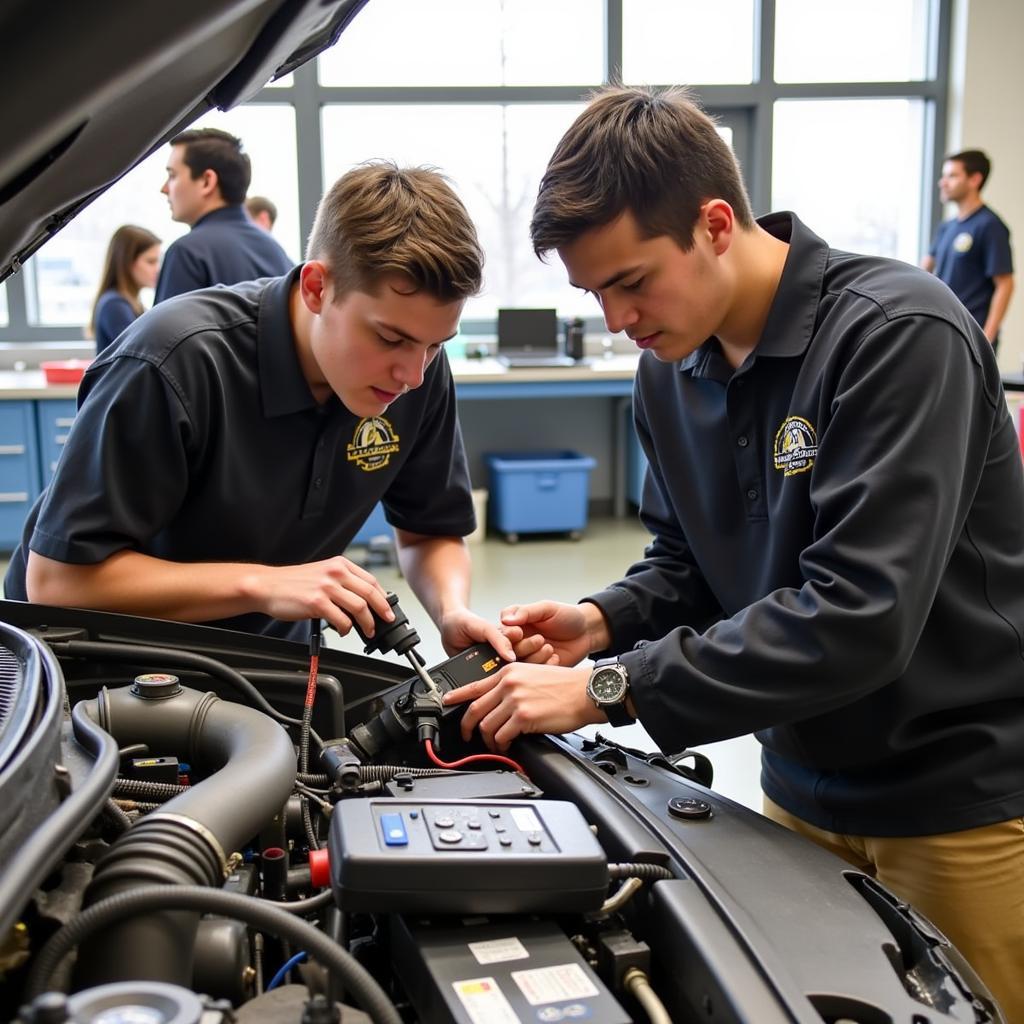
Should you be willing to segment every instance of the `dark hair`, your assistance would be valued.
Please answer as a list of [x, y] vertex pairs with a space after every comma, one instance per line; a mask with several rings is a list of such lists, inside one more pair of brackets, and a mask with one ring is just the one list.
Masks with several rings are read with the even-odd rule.
[[264, 212], [268, 214], [271, 226], [275, 223], [278, 215], [277, 206], [269, 199], [262, 196], [248, 196], [245, 201], [245, 205], [248, 212], [252, 217]]
[[598, 91], [559, 142], [542, 178], [530, 228], [532, 243], [538, 257], [573, 241], [588, 230], [608, 224], [629, 209], [645, 237], [668, 235], [687, 252], [693, 245], [693, 230], [704, 202], [717, 197], [731, 204], [741, 228], [753, 228], [754, 220], [739, 167], [731, 150], [718, 133], [713, 120], [699, 108], [689, 91], [678, 87], [662, 90], [613, 86]]
[[217, 176], [220, 193], [225, 202], [232, 205], [241, 204], [245, 199], [251, 179], [251, 163], [247, 154], [243, 152], [241, 140], [229, 133], [218, 129], [205, 128], [186, 130], [170, 140], [170, 145], [184, 147], [183, 161], [189, 169], [193, 180], [199, 178], [207, 170], [213, 170]]
[[483, 253], [474, 226], [466, 210], [445, 177], [432, 168], [401, 168], [388, 161], [371, 161], [349, 171], [336, 182], [321, 200], [307, 247], [306, 259], [324, 259], [335, 280], [338, 297], [351, 290], [373, 291], [382, 276], [391, 272], [406, 275], [420, 288], [444, 302], [478, 294], [482, 281]]
[[977, 149], [971, 149], [947, 156], [944, 162], [951, 161], [961, 162], [968, 177], [976, 173], [981, 173], [981, 181], [979, 189], [985, 185], [991, 171], [991, 161], [985, 152]]
[[161, 239], [146, 228], [128, 224], [120, 227], [112, 234], [108, 247], [101, 279], [93, 305], [87, 334], [94, 337], [96, 311], [100, 299], [105, 292], [115, 290], [128, 300], [137, 314], [141, 314], [142, 306], [139, 300], [139, 288], [131, 274], [131, 269], [136, 260], [149, 249], [161, 243]]

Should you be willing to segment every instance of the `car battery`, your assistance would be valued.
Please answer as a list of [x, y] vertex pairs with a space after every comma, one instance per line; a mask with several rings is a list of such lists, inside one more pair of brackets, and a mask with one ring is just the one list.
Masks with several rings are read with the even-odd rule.
[[422, 1024], [478, 1024], [485, 1021], [506, 1024], [583, 1020], [590, 1024], [630, 1024], [631, 1020], [562, 931], [552, 923], [526, 918], [509, 918], [505, 920], [393, 917], [391, 933], [394, 963], [401, 965], [401, 980]]

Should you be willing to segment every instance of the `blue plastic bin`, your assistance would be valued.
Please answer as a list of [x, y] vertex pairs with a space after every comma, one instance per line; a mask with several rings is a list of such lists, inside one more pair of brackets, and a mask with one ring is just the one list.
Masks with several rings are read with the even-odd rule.
[[394, 535], [392, 528], [386, 519], [383, 505], [379, 502], [371, 512], [350, 543], [353, 546], [366, 546], [375, 538], [384, 536], [390, 538]]
[[488, 506], [490, 524], [511, 539], [522, 533], [565, 532], [577, 535], [585, 528], [587, 520], [590, 472], [596, 464], [594, 459], [571, 451], [492, 452], [484, 457], [490, 476]]
[[635, 431], [630, 424], [628, 439], [627, 460], [627, 497], [630, 502], [639, 507], [641, 504], [646, 473], [648, 466], [648, 461]]

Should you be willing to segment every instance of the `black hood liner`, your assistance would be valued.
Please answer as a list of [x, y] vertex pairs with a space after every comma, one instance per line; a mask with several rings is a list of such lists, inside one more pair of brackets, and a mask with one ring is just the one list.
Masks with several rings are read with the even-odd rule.
[[172, 4], [139, 4], [138, 0], [104, 0], [100, 3], [60, 0], [41, 5], [33, 0], [5, 0], [0, 6], [0, 67], [4, 67], [5, 96], [0, 115], [4, 141], [0, 149], [0, 282], [18, 269], [24, 261], [109, 186], [211, 108], [227, 110], [255, 96], [268, 81], [288, 73], [334, 43], [367, 0], [177, 0]]

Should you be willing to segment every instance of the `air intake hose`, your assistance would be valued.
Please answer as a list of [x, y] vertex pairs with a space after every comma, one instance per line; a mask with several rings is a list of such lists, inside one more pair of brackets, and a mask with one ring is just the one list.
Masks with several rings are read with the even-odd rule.
[[[76, 722], [85, 714], [124, 746], [142, 742], [154, 751], [177, 754], [192, 765], [203, 780], [144, 818], [117, 840], [99, 863], [84, 897], [84, 906], [142, 885], [159, 884], [221, 886], [227, 872], [227, 857], [251, 839], [280, 810], [293, 790], [297, 762], [292, 742], [282, 726], [260, 711], [181, 686], [174, 675], [140, 676], [131, 687], [102, 690], [97, 700], [78, 703], [73, 711]], [[108, 928], [81, 952], [75, 970], [76, 985], [140, 979], [190, 986], [198, 915], [193, 911], [170, 911], [146, 915]]]

